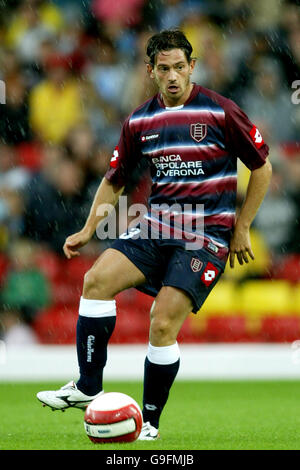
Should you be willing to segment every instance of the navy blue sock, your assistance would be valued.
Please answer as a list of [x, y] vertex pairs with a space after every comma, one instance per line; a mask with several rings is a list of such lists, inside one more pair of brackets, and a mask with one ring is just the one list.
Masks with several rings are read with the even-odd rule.
[[112, 316], [97, 318], [87, 317], [79, 315], [77, 323], [77, 336], [76, 340], [78, 361], [80, 373], [80, 377], [77, 383], [78, 389], [84, 393], [91, 396], [96, 394], [103, 389], [103, 370], [107, 360], [107, 345], [115, 326], [116, 316]]
[[175, 363], [166, 365], [160, 365], [150, 362], [148, 358], [146, 357], [144, 365], [144, 381], [143, 404], [143, 418], [144, 422], [149, 421], [151, 425], [158, 429], [160, 416], [168, 399], [170, 389], [178, 372], [180, 363], [180, 358]]

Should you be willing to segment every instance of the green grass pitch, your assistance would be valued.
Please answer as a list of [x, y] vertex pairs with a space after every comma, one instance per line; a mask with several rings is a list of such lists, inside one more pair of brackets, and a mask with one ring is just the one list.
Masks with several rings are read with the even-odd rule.
[[[53, 412], [48, 408], [44, 408], [35, 396], [38, 391], [45, 389], [58, 389], [62, 384], [54, 383], [0, 383], [0, 406], [1, 410], [0, 429], [0, 450], [127, 450], [221, 450], [225, 449], [274, 450], [287, 449], [300, 451], [300, 382], [295, 381], [193, 382], [185, 382], [177, 381], [173, 386], [167, 406], [162, 416], [160, 427], [161, 439], [153, 442], [136, 441], [128, 444], [95, 444], [89, 441], [83, 427], [83, 411], [74, 409]], [[140, 403], [142, 398], [142, 387], [140, 383], [111, 382], [105, 384], [105, 391], [117, 391], [129, 394]]]

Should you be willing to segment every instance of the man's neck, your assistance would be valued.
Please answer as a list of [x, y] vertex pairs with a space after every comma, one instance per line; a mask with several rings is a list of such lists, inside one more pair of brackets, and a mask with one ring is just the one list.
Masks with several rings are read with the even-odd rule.
[[194, 83], [189, 83], [189, 84], [185, 92], [178, 100], [174, 99], [175, 100], [170, 100], [161, 93], [161, 98], [163, 102], [166, 107], [177, 107], [183, 105], [189, 98], [191, 94], [194, 87]]

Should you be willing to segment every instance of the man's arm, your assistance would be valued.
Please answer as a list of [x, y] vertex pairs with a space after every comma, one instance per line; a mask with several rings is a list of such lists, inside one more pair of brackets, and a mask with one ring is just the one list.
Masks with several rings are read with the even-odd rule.
[[245, 199], [239, 215], [236, 222], [234, 231], [230, 246], [230, 268], [234, 267], [235, 254], [241, 266], [244, 262], [248, 263], [248, 254], [254, 260], [254, 255], [251, 248], [250, 235], [250, 227], [261, 204], [267, 191], [270, 181], [272, 173], [272, 167], [268, 158], [265, 164], [259, 168], [252, 171], [248, 185]]
[[[82, 230], [72, 235], [67, 238], [63, 247], [63, 251], [68, 259], [80, 255], [78, 249], [88, 243], [92, 237], [98, 225], [108, 214], [112, 207], [116, 205], [125, 187], [120, 187], [112, 184], [104, 177], [95, 195], [90, 211], [89, 215]], [[100, 205], [104, 205], [107, 206], [107, 211], [101, 209], [101, 216], [99, 209]]]

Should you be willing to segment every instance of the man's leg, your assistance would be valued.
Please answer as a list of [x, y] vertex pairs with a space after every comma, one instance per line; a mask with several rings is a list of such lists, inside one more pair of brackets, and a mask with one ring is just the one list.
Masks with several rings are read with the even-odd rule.
[[[174, 287], [166, 286], [160, 290], [151, 311], [151, 319], [148, 352], [145, 360], [144, 371], [143, 417], [145, 422], [150, 422], [151, 426], [158, 429], [160, 416], [168, 398], [170, 389], [178, 372], [180, 360], [179, 348], [176, 340], [181, 327], [183, 323], [193, 308], [192, 302], [190, 296], [182, 290]], [[144, 437], [147, 438], [147, 431]]]
[[88, 395], [94, 395], [102, 390], [102, 381], [103, 369], [106, 363], [107, 355], [107, 346], [114, 329], [116, 320], [116, 304], [114, 298], [116, 294], [126, 289], [145, 282], [145, 277], [141, 272], [125, 255], [118, 251], [113, 249], [107, 249], [99, 258], [90, 270], [85, 275], [83, 287], [83, 294], [81, 298], [79, 312], [77, 327], [77, 353], [80, 372], [80, 378], [77, 384], [78, 389]]
[[116, 318], [116, 308], [114, 296], [121, 291], [145, 282], [145, 278], [141, 271], [122, 253], [113, 249], [108, 249], [101, 255], [93, 266], [85, 275], [77, 325], [77, 351], [80, 377], [77, 383], [71, 382], [57, 391], [45, 391], [37, 393], [37, 398], [46, 405], [50, 406], [53, 410], [58, 409], [64, 410], [69, 407], [85, 408], [90, 401], [102, 392], [102, 383], [103, 369], [106, 363], [108, 342], [114, 329]]

